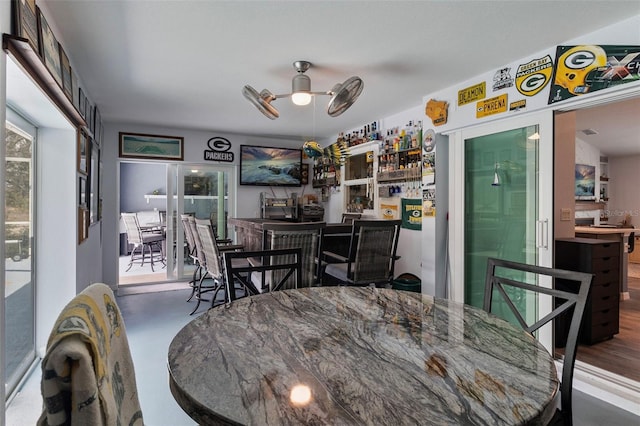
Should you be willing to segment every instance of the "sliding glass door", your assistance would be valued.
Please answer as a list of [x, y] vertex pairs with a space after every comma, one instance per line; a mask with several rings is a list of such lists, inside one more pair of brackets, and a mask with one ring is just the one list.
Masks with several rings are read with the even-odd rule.
[[[456, 197], [461, 210], [455, 213], [463, 228], [453, 249], [458, 260], [454, 282], [461, 283], [464, 303], [482, 308], [488, 257], [492, 257], [545, 266], [552, 266], [552, 246], [553, 236], [551, 220], [552, 216], [553, 172], [553, 140], [550, 114], [537, 114], [502, 121], [460, 131], [454, 159], [458, 162]], [[529, 320], [537, 318], [544, 312], [550, 311], [551, 301], [531, 296], [517, 295], [519, 307]], [[551, 330], [549, 326], [540, 335], [546, 347], [551, 348]], [[538, 285], [551, 287], [550, 280], [536, 280], [532, 277], [519, 277]], [[511, 315], [505, 304], [503, 311], [505, 318]]]
[[33, 245], [35, 238], [34, 214], [35, 208], [34, 174], [35, 128], [16, 117], [16, 124], [6, 122], [6, 154], [4, 191], [5, 189], [5, 275], [4, 279], [5, 287], [5, 337], [2, 349], [5, 353], [5, 382], [6, 396], [13, 391], [35, 358], [35, 325], [34, 302], [35, 298], [34, 261], [35, 251]]
[[186, 249], [186, 241], [180, 215], [189, 214], [202, 219], [211, 219], [219, 238], [226, 238], [229, 234], [227, 219], [235, 214], [235, 170], [233, 166], [147, 162], [120, 162], [120, 212], [137, 213], [141, 226], [161, 225], [165, 238], [163, 245], [164, 264], [156, 262], [153, 272], [148, 261], [142, 265], [140, 261], [135, 261], [129, 269], [132, 245], [128, 243], [125, 227], [121, 226], [119, 285], [161, 283], [191, 279], [195, 266]]
[[169, 186], [174, 196], [167, 204], [168, 217], [173, 217], [171, 221], [173, 228], [171, 235], [172, 242], [168, 243], [175, 251], [175, 276], [184, 279], [192, 276], [194, 267], [193, 260], [187, 255], [186, 242], [180, 215], [188, 214], [200, 219], [210, 219], [219, 238], [229, 238], [229, 230], [227, 220], [235, 215], [235, 172], [233, 166], [207, 165], [180, 165], [170, 165], [168, 175]]

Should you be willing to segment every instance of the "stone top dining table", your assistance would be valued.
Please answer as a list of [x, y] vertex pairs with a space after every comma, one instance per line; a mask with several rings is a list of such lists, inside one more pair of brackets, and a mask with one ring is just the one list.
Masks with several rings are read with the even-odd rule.
[[200, 424], [282, 425], [287, 424], [322, 425], [432, 425], [483, 425], [544, 424], [553, 415], [559, 383], [552, 357], [543, 346], [523, 330], [479, 309], [451, 301], [411, 292], [367, 287], [341, 287], [308, 288], [282, 291], [244, 298], [209, 310], [185, 326], [173, 339], [167, 352], [171, 392], [184, 411]]

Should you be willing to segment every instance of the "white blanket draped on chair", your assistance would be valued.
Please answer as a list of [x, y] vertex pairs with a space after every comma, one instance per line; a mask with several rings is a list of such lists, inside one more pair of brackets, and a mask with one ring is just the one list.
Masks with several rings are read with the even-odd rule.
[[47, 345], [47, 352], [42, 362], [42, 378], [41, 389], [45, 407], [37, 425], [123, 425], [142, 426], [143, 422], [138, 396], [134, 370], [123, 320], [112, 291], [107, 285], [97, 283], [90, 286], [72, 300], [64, 309], [56, 321]]

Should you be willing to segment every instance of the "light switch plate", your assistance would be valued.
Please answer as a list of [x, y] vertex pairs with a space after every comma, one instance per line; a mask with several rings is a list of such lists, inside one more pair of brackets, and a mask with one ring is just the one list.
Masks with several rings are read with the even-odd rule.
[[572, 210], [568, 208], [564, 208], [562, 209], [561, 210], [561, 216], [560, 220], [563, 221], [570, 221], [572, 218]]

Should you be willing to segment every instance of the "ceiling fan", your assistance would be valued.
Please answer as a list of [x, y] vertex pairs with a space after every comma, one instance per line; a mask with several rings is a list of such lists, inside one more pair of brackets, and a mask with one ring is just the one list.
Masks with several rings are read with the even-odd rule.
[[304, 74], [312, 65], [309, 61], [295, 61], [293, 66], [297, 73], [292, 80], [292, 94], [287, 94], [275, 95], [267, 89], [257, 92], [251, 85], [245, 85], [242, 91], [243, 95], [247, 99], [261, 112], [267, 117], [273, 120], [279, 117], [279, 111], [270, 103], [276, 99], [287, 97], [291, 97], [293, 103], [297, 105], [306, 105], [311, 102], [312, 96], [319, 95], [327, 95], [331, 97], [327, 107], [327, 113], [332, 117], [337, 117], [347, 110], [357, 99], [363, 90], [363, 82], [361, 78], [356, 76], [351, 77], [341, 84], [336, 84], [331, 90], [322, 92], [312, 92], [310, 78]]

